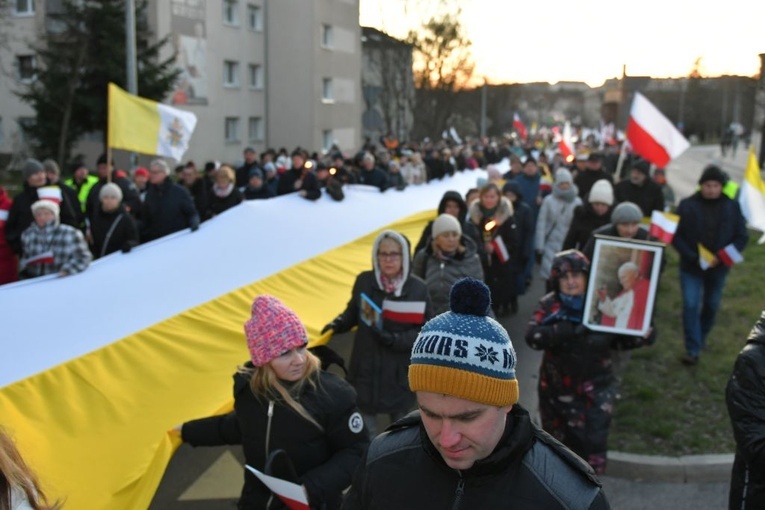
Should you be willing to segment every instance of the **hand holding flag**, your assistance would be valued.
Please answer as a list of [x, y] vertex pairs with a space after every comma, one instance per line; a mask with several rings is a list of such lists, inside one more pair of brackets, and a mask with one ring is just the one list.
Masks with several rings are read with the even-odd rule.
[[731, 267], [735, 264], [742, 262], [744, 260], [743, 256], [733, 244], [729, 244], [717, 252], [717, 256], [720, 261], [726, 266]]
[[718, 260], [714, 254], [700, 243], [698, 243], [699, 264], [702, 270], [706, 270], [715, 266], [718, 264]]

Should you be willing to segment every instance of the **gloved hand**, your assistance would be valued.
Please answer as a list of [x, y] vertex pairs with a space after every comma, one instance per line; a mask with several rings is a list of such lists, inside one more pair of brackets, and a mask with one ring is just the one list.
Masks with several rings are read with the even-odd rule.
[[336, 329], [336, 325], [335, 321], [332, 321], [324, 326], [319, 334], [323, 335], [329, 331], [331, 330], [335, 330]]
[[534, 257], [537, 264], [541, 264], [543, 253], [540, 251], [535, 251]]
[[395, 339], [394, 334], [388, 331], [382, 330], [376, 328], [372, 328], [372, 332], [374, 339], [384, 346], [388, 347], [392, 347]]
[[556, 323], [553, 326], [556, 336], [562, 339], [570, 338], [575, 335], [575, 329], [578, 325], [573, 322], [568, 320], [563, 320]]

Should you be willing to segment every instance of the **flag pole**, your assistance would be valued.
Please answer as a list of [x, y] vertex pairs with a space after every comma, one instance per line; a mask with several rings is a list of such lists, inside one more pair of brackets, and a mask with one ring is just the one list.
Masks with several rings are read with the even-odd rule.
[[112, 89], [108, 83], [107, 88], [107, 119], [106, 142], [106, 154], [107, 176], [107, 183], [111, 183], [112, 172], [111, 163], [112, 158], [111, 151], [110, 131], [109, 129], [111, 112], [109, 107], [111, 103], [111, 97]]
[[621, 180], [620, 175], [621, 177], [621, 170], [624, 162], [626, 151], [627, 139], [625, 138], [622, 143], [620, 150], [617, 166], [615, 172], [615, 176], [617, 181]]

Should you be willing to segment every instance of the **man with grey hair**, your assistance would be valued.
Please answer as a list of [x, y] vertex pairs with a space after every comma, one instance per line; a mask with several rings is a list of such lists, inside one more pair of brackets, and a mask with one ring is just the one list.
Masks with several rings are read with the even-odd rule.
[[361, 168], [359, 174], [359, 183], [377, 187], [382, 191], [385, 191], [390, 185], [387, 173], [376, 166], [374, 155], [366, 151], [361, 158]]
[[172, 182], [168, 177], [170, 170], [166, 162], [161, 159], [154, 159], [149, 166], [149, 184], [142, 210], [141, 241], [147, 242], [184, 229], [189, 227], [193, 232], [199, 227], [200, 219], [191, 196], [185, 188]]

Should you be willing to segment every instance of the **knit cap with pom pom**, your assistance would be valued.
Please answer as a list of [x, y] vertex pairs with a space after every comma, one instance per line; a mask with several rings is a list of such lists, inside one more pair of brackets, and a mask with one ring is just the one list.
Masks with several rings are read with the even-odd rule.
[[500, 407], [518, 403], [519, 393], [515, 370], [517, 357], [508, 334], [503, 326], [488, 316], [491, 304], [490, 291], [484, 283], [477, 279], [465, 278], [455, 282], [450, 294], [450, 311], [438, 315], [423, 326], [413, 346], [409, 371], [409, 384], [412, 391], [424, 391], [448, 395], [471, 401]]

